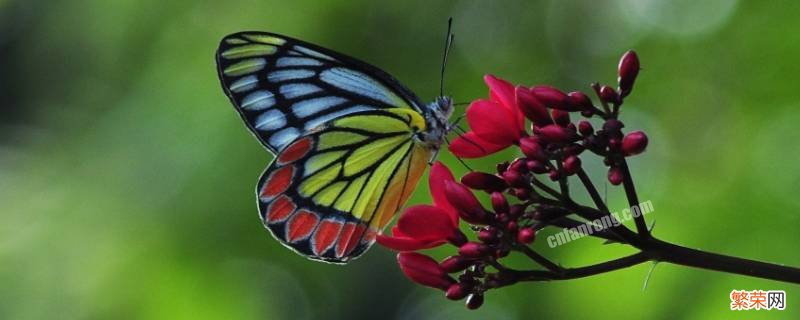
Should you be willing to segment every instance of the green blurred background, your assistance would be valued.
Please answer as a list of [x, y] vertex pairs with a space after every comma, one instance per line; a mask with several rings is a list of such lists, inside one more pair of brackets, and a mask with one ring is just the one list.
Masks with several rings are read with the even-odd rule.
[[[484, 307], [472, 313], [435, 290], [414, 285], [401, 274], [390, 251], [378, 246], [346, 267], [309, 262], [279, 245], [258, 222], [253, 189], [258, 176], [271, 158], [248, 133], [219, 87], [213, 57], [218, 41], [228, 33], [244, 30], [266, 30], [293, 36], [358, 57], [389, 71], [428, 101], [437, 94], [442, 47], [447, 17], [453, 16], [456, 39], [448, 67], [447, 90], [460, 103], [488, 95], [481, 76], [489, 72], [521, 84], [552, 84], [568, 90], [587, 90], [589, 81], [614, 82], [618, 57], [627, 49], [637, 49], [644, 69], [623, 111], [628, 130], [645, 129], [652, 141], [648, 152], [631, 161], [641, 199], [654, 201], [655, 236], [687, 246], [800, 267], [799, 249], [800, 128], [800, 37], [800, 3], [793, 1], [686, 0], [667, 2], [648, 0], [576, 1], [401, 1], [271, 1], [235, 0], [222, 2], [131, 0], [24, 1], [0, 0], [0, 303], [1, 319], [309, 319], [328, 318], [467, 319], [596, 318], [709, 319], [752, 318], [797, 319], [800, 315], [800, 290], [794, 285], [661, 264], [656, 267], [646, 290], [642, 289], [650, 264], [585, 279], [563, 282], [522, 284], [489, 293]], [[545, 254], [567, 266], [598, 262], [632, 251], [583, 238], [552, 251], [537, 243]], [[731, 289], [787, 290], [787, 311], [728, 311]], [[602, 191], [605, 173], [597, 159], [584, 160]], [[621, 209], [625, 202], [618, 188], [607, 188], [611, 207]], [[488, 171], [496, 160], [515, 156], [509, 153], [470, 163]], [[429, 202], [427, 188], [421, 187], [409, 203]], [[465, 172], [450, 155], [441, 156], [456, 172]], [[442, 258], [451, 248], [430, 253]]]

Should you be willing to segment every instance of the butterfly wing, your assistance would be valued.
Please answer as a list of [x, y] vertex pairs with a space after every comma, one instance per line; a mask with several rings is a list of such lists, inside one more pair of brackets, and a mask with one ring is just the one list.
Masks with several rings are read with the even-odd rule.
[[382, 110], [364, 111], [343, 116], [316, 130], [311, 130], [287, 146], [276, 158], [262, 176], [256, 189], [262, 221], [277, 239], [297, 252], [312, 259], [338, 263], [343, 263], [362, 254], [410, 196], [424, 170], [431, 151], [413, 140], [413, 135], [426, 126], [421, 114], [409, 109], [393, 108]]
[[261, 32], [242, 32], [228, 35], [221, 41], [216, 56], [218, 74], [223, 88], [248, 127], [266, 148], [274, 153], [278, 152], [304, 133], [326, 122], [350, 113], [369, 110], [393, 108], [406, 108], [420, 112], [423, 106], [415, 95], [391, 76], [377, 68], [353, 58], [298, 40], [276, 34]]

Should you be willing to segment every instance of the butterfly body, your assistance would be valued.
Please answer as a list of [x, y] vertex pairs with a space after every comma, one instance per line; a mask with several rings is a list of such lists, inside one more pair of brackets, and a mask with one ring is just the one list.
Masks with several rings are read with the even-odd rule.
[[437, 152], [450, 128], [448, 121], [453, 108], [450, 98], [441, 97], [429, 105], [423, 105], [415, 95], [387, 73], [356, 59], [298, 40], [276, 34], [260, 32], [243, 32], [226, 36], [221, 42], [217, 54], [218, 73], [224, 90], [250, 130], [276, 157], [262, 175], [256, 189], [261, 220], [275, 238], [298, 253], [312, 259], [336, 263], [344, 263], [358, 256], [371, 246], [374, 240], [412, 193], [428, 162]]

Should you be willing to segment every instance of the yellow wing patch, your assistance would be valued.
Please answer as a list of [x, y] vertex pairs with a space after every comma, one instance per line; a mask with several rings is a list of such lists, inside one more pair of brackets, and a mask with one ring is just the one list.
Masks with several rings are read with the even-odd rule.
[[425, 122], [420, 114], [410, 109], [394, 108], [383, 111], [362, 113], [344, 117], [334, 121], [329, 126], [314, 133], [317, 137], [316, 154], [312, 154], [306, 161], [304, 176], [297, 189], [300, 196], [310, 199], [317, 205], [331, 208], [348, 213], [377, 229], [384, 227], [409, 197], [426, 166], [427, 161], [430, 156], [430, 150], [422, 145], [416, 143], [413, 139], [415, 133], [425, 128]]

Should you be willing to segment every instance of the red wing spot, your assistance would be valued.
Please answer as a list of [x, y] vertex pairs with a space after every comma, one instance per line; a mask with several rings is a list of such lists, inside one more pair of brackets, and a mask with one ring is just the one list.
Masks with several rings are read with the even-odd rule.
[[351, 222], [352, 223], [346, 223], [343, 227], [343, 229], [336, 245], [336, 255], [339, 259], [344, 256], [346, 247], [353, 235], [355, 228], [355, 224]]
[[347, 244], [345, 247], [344, 252], [344, 256], [345, 256], [349, 255], [361, 239], [360, 239], [362, 235], [366, 229], [366, 226], [362, 224], [358, 224], [355, 229], [355, 230], [352, 235], [347, 242]]
[[316, 255], [322, 255], [326, 251], [332, 246], [339, 235], [339, 233], [343, 227], [343, 223], [330, 220], [323, 220], [317, 230], [314, 236], [313, 241], [313, 250]]
[[261, 193], [261, 197], [265, 198], [269, 198], [277, 195], [284, 192], [288, 187], [291, 183], [294, 172], [294, 166], [285, 166], [280, 168], [279, 168], [272, 172], [264, 185]]
[[284, 164], [293, 162], [301, 158], [306, 155], [311, 148], [312, 144], [312, 138], [306, 137], [300, 139], [293, 143], [289, 146], [279, 155], [277, 160], [279, 164]]
[[272, 201], [268, 208], [267, 221], [265, 222], [271, 223], [280, 222], [286, 219], [297, 207], [293, 201], [288, 197], [283, 195]]
[[287, 224], [287, 242], [293, 242], [307, 238], [312, 232], [319, 221], [317, 215], [306, 210], [299, 210]]

